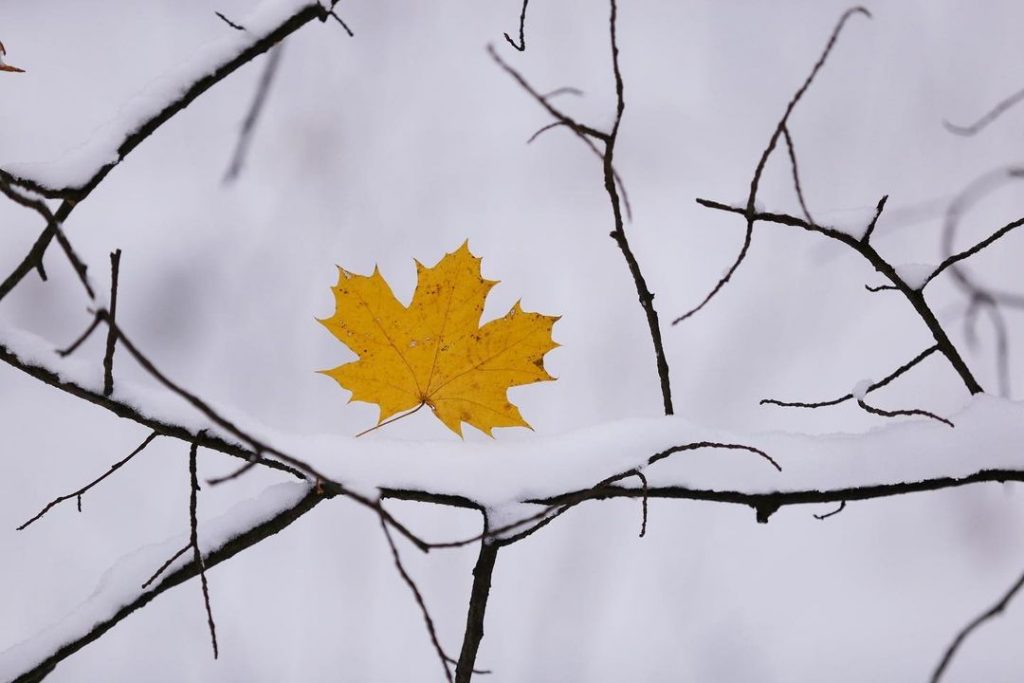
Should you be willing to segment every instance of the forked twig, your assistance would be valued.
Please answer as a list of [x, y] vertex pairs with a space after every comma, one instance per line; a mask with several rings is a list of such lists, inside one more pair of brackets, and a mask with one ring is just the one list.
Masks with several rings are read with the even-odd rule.
[[42, 517], [54, 507], [67, 500], [74, 498], [78, 500], [78, 508], [81, 512], [81, 496], [108, 477], [146, 448], [160, 434], [154, 431], [126, 457], [110, 466], [108, 471], [84, 486], [70, 493], [58, 497], [50, 502], [33, 517], [17, 527], [18, 532], [23, 530]]

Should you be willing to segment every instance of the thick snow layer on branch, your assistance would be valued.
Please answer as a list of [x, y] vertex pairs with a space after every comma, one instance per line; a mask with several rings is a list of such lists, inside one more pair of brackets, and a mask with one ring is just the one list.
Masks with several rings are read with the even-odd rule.
[[248, 16], [238, 19], [245, 31], [226, 29], [222, 38], [198, 50], [195, 55], [183, 60], [174, 70], [155, 79], [133, 98], [122, 106], [114, 118], [99, 128], [90, 139], [61, 159], [48, 162], [0, 163], [0, 168], [14, 176], [53, 190], [68, 190], [84, 187], [105, 167], [117, 164], [121, 158], [118, 150], [128, 137], [178, 99], [194, 84], [217, 70], [263, 39], [304, 8], [318, 4], [311, 0], [264, 0]]
[[[610, 476], [643, 467], [652, 487], [674, 486], [758, 493], [779, 491], [831, 489], [963, 476], [991, 468], [1024, 469], [1024, 404], [983, 395], [972, 398], [952, 419], [955, 429], [927, 418], [880, 420], [880, 426], [865, 433], [816, 436], [780, 433], [736, 433], [706, 427], [678, 416], [613, 421], [569, 432], [513, 441], [465, 442], [453, 438], [445, 441], [402, 441], [375, 435], [357, 439], [349, 436], [288, 434], [268, 428], [233, 410], [220, 412], [251, 435], [304, 462], [343, 485], [374, 498], [381, 487], [462, 496], [490, 509], [589, 488]], [[196, 430], [204, 428], [229, 440], [238, 440], [211, 425], [188, 404], [158, 387], [144, 387], [117, 380], [113, 397], [156, 419]], [[62, 378], [97, 390], [103, 385], [98, 363], [87, 365], [72, 359], [59, 359], [36, 336], [7, 332], [4, 343], [21, 358], [55, 368]], [[780, 473], [755, 453], [739, 450], [704, 449], [677, 453], [646, 468], [648, 458], [665, 450], [698, 442], [741, 444], [762, 449], [783, 465]], [[623, 480], [622, 485], [637, 486], [635, 480]]]
[[[122, 609], [159, 584], [159, 579], [147, 589], [140, 588], [162, 564], [188, 543], [188, 532], [162, 542], [146, 546], [120, 559], [102, 576], [94, 593], [72, 612], [34, 636], [0, 653], [0, 680], [11, 680], [36, 666], [62, 647], [89, 632], [93, 626], [112, 618]], [[310, 487], [301, 483], [285, 483], [270, 487], [253, 499], [240, 503], [218, 518], [199, 522], [199, 546], [204, 556], [242, 534], [293, 507], [308, 493]], [[186, 552], [165, 570], [165, 575], [193, 561], [191, 552]]]

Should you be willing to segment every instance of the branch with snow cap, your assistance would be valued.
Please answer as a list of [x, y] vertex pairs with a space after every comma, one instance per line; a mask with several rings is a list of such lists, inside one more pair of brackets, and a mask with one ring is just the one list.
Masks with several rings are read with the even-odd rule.
[[[171, 564], [158, 582], [141, 586], [161, 561], [186, 542], [180, 534], [164, 542], [145, 547], [120, 560], [104, 574], [95, 592], [75, 610], [34, 636], [0, 653], [0, 680], [24, 683], [41, 680], [62, 661], [104, 634], [121, 621], [161, 594], [197, 575], [200, 571], [193, 559], [180, 557]], [[328, 496], [317, 495], [307, 484], [287, 483], [270, 487], [256, 498], [237, 505], [224, 515], [203, 523], [203, 535], [199, 543], [204, 565], [207, 570], [279, 532], [308, 512]]]
[[264, 0], [241, 22], [247, 30], [233, 32], [208, 45], [192, 58], [182, 61], [176, 68], [149, 86], [139, 95], [121, 107], [119, 115], [79, 150], [59, 163], [0, 164], [0, 178], [48, 197], [78, 200], [87, 195], [136, 147], [164, 123], [190, 104], [212, 86], [314, 19], [325, 20], [331, 11], [316, 0]]

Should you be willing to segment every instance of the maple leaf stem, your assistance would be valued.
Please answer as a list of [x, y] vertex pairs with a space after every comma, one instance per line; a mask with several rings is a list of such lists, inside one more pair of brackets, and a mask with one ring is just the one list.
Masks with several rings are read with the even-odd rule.
[[355, 435], [356, 439], [392, 423], [414, 414], [422, 408], [427, 402], [422, 402], [413, 409], [405, 413], [398, 415], [380, 423]]

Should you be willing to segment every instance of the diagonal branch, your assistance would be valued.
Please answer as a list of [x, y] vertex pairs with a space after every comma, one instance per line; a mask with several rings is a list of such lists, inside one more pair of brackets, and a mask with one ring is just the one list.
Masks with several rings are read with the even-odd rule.
[[746, 218], [748, 225], [761, 221], [794, 227], [821, 234], [844, 244], [854, 250], [888, 280], [905, 297], [928, 328], [941, 352], [948, 360], [970, 393], [977, 394], [983, 390], [936, 316], [925, 300], [921, 287], [912, 287], [900, 276], [895, 267], [884, 258], [869, 242], [841, 230], [808, 222], [792, 215], [757, 211], [750, 208], [741, 208], [715, 201], [698, 198], [697, 203], [708, 208], [739, 214]]
[[[755, 209], [760, 182], [768, 160], [778, 143], [780, 137], [785, 133], [788, 141], [788, 119], [809, 88], [829, 57], [846, 22], [855, 15], [860, 14], [868, 18], [872, 16], [868, 10], [859, 6], [847, 10], [840, 18], [823, 50], [808, 76], [789, 102], [756, 166], [750, 184], [746, 208], [747, 223], [742, 247], [736, 258], [719, 281], [698, 305], [674, 320], [671, 324], [675, 325], [693, 316], [707, 305], [727, 284], [745, 259], [752, 242]], [[796, 173], [795, 156], [794, 158], [794, 176]]]
[[[906, 363], [902, 365], [883, 379], [869, 385], [864, 394], [873, 392], [889, 384], [916, 366], [932, 354], [939, 350], [939, 346], [932, 346], [922, 352]], [[855, 398], [853, 393], [849, 393], [837, 398], [813, 403], [799, 402], [787, 402], [774, 399], [763, 399], [758, 403], [762, 405], [774, 405], [783, 407], [818, 408], [838, 405]]]
[[77, 500], [79, 511], [81, 511], [81, 496], [108, 477], [146, 448], [160, 433], [154, 431], [136, 448], [126, 457], [112, 465], [107, 472], [79, 489], [68, 494], [56, 498], [50, 502], [33, 517], [17, 527], [18, 532], [23, 530], [42, 517], [54, 507], [62, 502], [73, 498]]
[[[33, 640], [6, 652], [0, 659], [0, 677], [18, 683], [34, 683], [43, 679], [61, 662], [90, 643], [95, 641], [127, 617], [144, 607], [156, 597], [198, 575], [199, 567], [192, 561], [169, 573], [149, 589], [142, 589], [117, 604], [109, 605], [106, 613], [91, 624], [73, 620], [65, 620], [60, 631], [66, 631], [52, 651], [41, 647], [32, 657], [22, 658], [16, 650], [20, 647], [35, 647]], [[294, 502], [255, 523], [250, 527], [237, 530], [204, 554], [205, 569], [209, 569], [229, 559], [238, 553], [267, 539], [288, 527], [328, 497], [310, 491]], [[52, 636], [48, 631], [46, 637], [50, 643]], [[77, 622], [79, 630], [74, 630]]]
[[1002, 613], [1016, 595], [1024, 586], [1024, 575], [1023, 573], [997, 603], [969, 623], [958, 633], [945, 652], [931, 679], [931, 683], [938, 683], [955, 654], [966, 639], [974, 631], [986, 622]]

